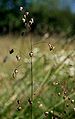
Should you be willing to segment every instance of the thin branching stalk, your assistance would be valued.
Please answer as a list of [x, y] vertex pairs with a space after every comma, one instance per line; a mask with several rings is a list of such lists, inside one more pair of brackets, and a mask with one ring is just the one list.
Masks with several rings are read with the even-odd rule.
[[[32, 55], [31, 58], [31, 102], [32, 100], [31, 109], [31, 119], [33, 118], [33, 68], [32, 64], [33, 66], [32, 61]], [[32, 52], [32, 48], [33, 50], [32, 45], [32, 35], [30, 35], [31, 48], [31, 54]]]

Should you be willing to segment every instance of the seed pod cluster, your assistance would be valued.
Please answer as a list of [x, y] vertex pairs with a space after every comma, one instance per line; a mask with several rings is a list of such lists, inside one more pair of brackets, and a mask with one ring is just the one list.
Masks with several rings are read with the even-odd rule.
[[24, 10], [24, 8], [22, 7], [20, 7], [20, 10], [23, 14], [22, 21], [24, 25], [27, 29], [31, 30], [31, 28], [34, 22], [34, 19], [32, 18], [30, 18], [29, 12]]
[[19, 112], [22, 108], [20, 105], [20, 100], [17, 100], [18, 107], [17, 109]]
[[23, 7], [21, 5], [20, 10], [21, 11], [23, 11]]
[[55, 48], [49, 43], [48, 42], [49, 50], [51, 51]]
[[8, 51], [10, 52], [8, 53], [12, 54], [14, 51], [14, 49], [12, 49]]
[[44, 112], [45, 117], [48, 117], [49, 113], [47, 110], [46, 112]]
[[31, 51], [29, 54], [30, 58], [31, 57], [33, 56], [33, 52]]

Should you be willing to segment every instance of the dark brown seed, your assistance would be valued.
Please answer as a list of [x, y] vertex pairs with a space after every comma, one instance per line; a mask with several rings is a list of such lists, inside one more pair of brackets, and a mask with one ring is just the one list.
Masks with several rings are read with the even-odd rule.
[[12, 49], [8, 52], [11, 54], [15, 51]]
[[68, 100], [70, 100], [70, 97], [68, 97]]
[[66, 114], [66, 111], [63, 112]]
[[20, 61], [21, 57], [17, 55], [16, 56], [17, 61]]
[[19, 111], [23, 108], [20, 106], [16, 109]]
[[33, 56], [33, 52], [30, 52], [29, 55], [31, 58]]
[[17, 103], [20, 104], [20, 100], [17, 100]]
[[51, 52], [54, 48], [50, 43], [49, 43], [48, 45]]
[[66, 99], [66, 96], [63, 96], [63, 99]]

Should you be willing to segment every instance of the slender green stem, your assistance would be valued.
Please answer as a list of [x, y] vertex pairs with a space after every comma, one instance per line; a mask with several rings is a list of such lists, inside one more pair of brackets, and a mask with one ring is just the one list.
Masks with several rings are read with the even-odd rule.
[[[32, 101], [31, 108], [31, 119], [33, 118], [33, 69], [32, 64], [33, 66], [32, 61], [32, 55], [31, 58], [31, 103]], [[31, 53], [32, 51], [32, 34], [30, 40], [31, 38], [30, 42], [31, 40]]]

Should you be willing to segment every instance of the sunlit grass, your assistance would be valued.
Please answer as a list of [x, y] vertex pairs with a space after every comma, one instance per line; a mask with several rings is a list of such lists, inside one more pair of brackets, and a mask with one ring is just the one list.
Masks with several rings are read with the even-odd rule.
[[[55, 49], [54, 50], [50, 52], [49, 50], [48, 43], [40, 43], [33, 46], [33, 70], [34, 90], [34, 94], [33, 99], [34, 97], [33, 104], [33, 118], [36, 119], [44, 119], [42, 118], [52, 119], [52, 116], [58, 116], [58, 118], [67, 119], [73, 119], [75, 115], [74, 109], [75, 107], [75, 102], [73, 102], [75, 99], [75, 84], [74, 78], [75, 76], [75, 55], [74, 48], [72, 44], [68, 44], [66, 51], [65, 48], [67, 44], [64, 44], [64, 47], [62, 47], [62, 41], [53, 38], [49, 38], [47, 41], [54, 45]], [[0, 118], [3, 119], [30, 119], [30, 106], [28, 102], [28, 98], [30, 97], [30, 57], [29, 59], [30, 46], [29, 39], [30, 41], [30, 36], [23, 38], [20, 36], [15, 37], [7, 36], [5, 37], [1, 37], [0, 44], [0, 94]], [[33, 37], [33, 43], [37, 43], [36, 42], [41, 40], [43, 38], [37, 37], [38, 38]], [[12, 75], [15, 68], [17, 68], [18, 72], [15, 78], [14, 79]], [[18, 107], [17, 100], [20, 100], [20, 105], [22, 109], [18, 112]], [[16, 54], [20, 55], [21, 59], [20, 61], [16, 61]], [[11, 54], [9, 52], [9, 50], [13, 48], [15, 53]], [[5, 63], [3, 61], [6, 55], [8, 57]], [[45, 112], [49, 112], [48, 115], [45, 115]], [[70, 106], [66, 107], [67, 103]]]

